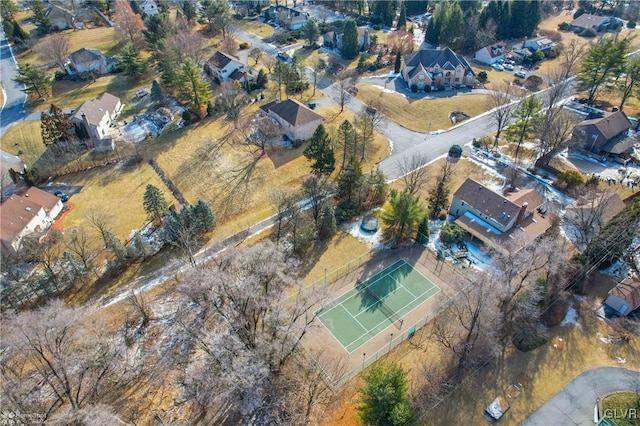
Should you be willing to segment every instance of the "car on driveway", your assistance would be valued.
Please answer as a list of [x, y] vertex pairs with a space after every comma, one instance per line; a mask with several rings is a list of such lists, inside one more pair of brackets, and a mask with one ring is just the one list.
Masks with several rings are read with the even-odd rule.
[[516, 71], [514, 74], [514, 76], [522, 79], [526, 78], [526, 73], [522, 71]]
[[513, 71], [514, 69], [513, 65], [506, 63], [503, 66], [503, 68], [509, 71]]
[[502, 65], [495, 63], [496, 64], [491, 64], [491, 68], [492, 68], [498, 71], [504, 71], [504, 67]]
[[60, 190], [58, 190], [54, 192], [54, 195], [60, 198], [62, 202], [66, 202], [69, 200], [69, 196], [64, 192]]

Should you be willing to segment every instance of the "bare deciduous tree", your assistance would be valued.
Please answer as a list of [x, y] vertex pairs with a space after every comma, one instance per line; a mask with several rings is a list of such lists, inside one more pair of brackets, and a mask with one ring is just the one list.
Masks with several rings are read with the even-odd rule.
[[586, 54], [588, 45], [580, 42], [576, 39], [572, 39], [568, 45], [563, 47], [561, 53], [563, 74], [565, 79], [570, 77], [575, 74], [575, 70], [579, 67], [581, 61]]
[[115, 0], [115, 9], [116, 37], [118, 41], [125, 44], [129, 42], [132, 43], [136, 48], [140, 48], [144, 39], [142, 31], [146, 28], [142, 20], [141, 16], [133, 12], [132, 8], [127, 0]]
[[267, 69], [268, 73], [271, 74], [277, 61], [273, 56], [267, 55], [262, 55], [260, 59], [262, 63]]
[[512, 86], [508, 85], [501, 85], [489, 95], [487, 107], [490, 109], [490, 116], [497, 128], [494, 143], [494, 149], [497, 148], [502, 131], [506, 128], [512, 115], [516, 108], [516, 106], [513, 102], [515, 98], [513, 91]]
[[338, 98], [338, 103], [340, 107], [340, 112], [343, 112], [346, 104], [348, 102], [350, 95], [349, 90], [353, 87], [354, 83], [354, 77], [353, 73], [346, 70], [344, 70], [337, 75], [337, 87], [339, 91]]
[[249, 57], [253, 59], [255, 63], [256, 67], [258, 63], [263, 54], [263, 51], [260, 49], [255, 47], [250, 50]]
[[109, 244], [110, 240], [108, 235], [110, 231], [110, 225], [113, 219], [105, 209], [99, 207], [95, 207], [90, 209], [87, 213], [87, 218], [90, 224], [98, 231], [104, 242], [106, 248]]
[[275, 213], [276, 240], [276, 244], [278, 244], [282, 236], [286, 224], [285, 220], [290, 216], [292, 208], [296, 205], [296, 198], [295, 194], [288, 190], [283, 188], [274, 188], [269, 194], [269, 201], [272, 208]]
[[328, 176], [318, 176], [314, 174], [305, 178], [302, 185], [303, 195], [309, 202], [311, 206], [311, 211], [314, 222], [317, 227], [320, 214], [329, 194], [332, 189]]
[[65, 65], [69, 56], [70, 48], [70, 42], [64, 35], [57, 33], [56, 34], [50, 35], [40, 42], [38, 48], [40, 55], [44, 61], [52, 63], [64, 72]]
[[570, 145], [573, 130], [579, 119], [573, 114], [563, 109], [562, 105], [548, 110], [541, 119], [536, 131], [538, 138], [537, 146], [538, 150], [538, 158], [535, 164], [540, 167], [545, 166], [561, 151]]
[[95, 254], [91, 248], [91, 237], [82, 229], [76, 229], [65, 234], [65, 244], [66, 248], [78, 257], [81, 261], [86, 271], [90, 271], [92, 267], [90, 263]]
[[568, 208], [563, 220], [568, 237], [580, 248], [584, 248], [593, 238], [604, 225], [607, 211], [612, 202], [612, 198], [616, 195], [611, 191], [594, 189], [589, 190], [585, 195], [578, 198], [575, 204]]
[[168, 57], [177, 58], [177, 63], [183, 63], [187, 58], [191, 58], [196, 64], [200, 64], [205, 61], [210, 51], [209, 45], [209, 41], [193, 29], [183, 29], [168, 38], [165, 42], [165, 53], [169, 55]]
[[224, 36], [222, 40], [221, 49], [224, 52], [233, 55], [237, 52], [238, 48], [238, 44], [237, 42], [233, 37], [229, 36]]
[[428, 157], [424, 154], [416, 152], [410, 156], [404, 158], [398, 162], [398, 167], [400, 171], [402, 180], [407, 191], [413, 195], [416, 195], [424, 186], [427, 182], [429, 178], [428, 170], [425, 166], [428, 161]]

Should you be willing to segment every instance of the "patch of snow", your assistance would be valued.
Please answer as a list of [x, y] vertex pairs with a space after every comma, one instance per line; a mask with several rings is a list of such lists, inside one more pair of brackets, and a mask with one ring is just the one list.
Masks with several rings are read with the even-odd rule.
[[570, 306], [565, 316], [565, 317], [560, 324], [561, 328], [570, 325], [575, 325], [579, 326], [580, 325], [576, 322], [579, 316], [577, 310], [572, 306], [574, 305], [570, 305]]
[[600, 336], [599, 339], [602, 343], [609, 344], [611, 343], [611, 340], [608, 338], [604, 336]]
[[383, 237], [381, 229], [373, 233], [363, 231], [360, 227], [361, 220], [344, 224], [343, 227], [349, 234], [362, 241], [370, 245], [371, 248], [378, 248], [382, 245]]
[[622, 259], [620, 259], [608, 268], [604, 269], [605, 270], [600, 270], [600, 273], [616, 277], [616, 278], [620, 278], [628, 276], [630, 269], [630, 265]]
[[616, 356], [616, 359], [618, 363], [624, 364], [626, 363], [626, 359], [624, 358], [622, 358], [618, 356]]
[[468, 258], [472, 260], [473, 266], [481, 270], [483, 270], [488, 267], [491, 266], [492, 260], [491, 256], [490, 256], [479, 247], [474, 244], [470, 242], [466, 242], [466, 245], [468, 253]]

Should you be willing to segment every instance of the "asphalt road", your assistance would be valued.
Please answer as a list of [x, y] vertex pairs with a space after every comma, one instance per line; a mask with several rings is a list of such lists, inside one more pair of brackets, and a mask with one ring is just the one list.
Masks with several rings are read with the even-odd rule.
[[6, 38], [2, 28], [0, 25], [0, 82], [2, 86], [5, 102], [0, 112], [0, 137], [5, 133], [9, 125], [25, 117], [24, 108], [26, 101], [26, 95], [22, 90], [23, 86], [13, 81], [17, 74], [17, 65], [10, 46]]
[[605, 367], [589, 370], [579, 375], [562, 390], [551, 398], [537, 411], [521, 424], [529, 426], [593, 425], [594, 409], [598, 398], [612, 392], [624, 390], [637, 390], [640, 386], [640, 373], [622, 368], [610, 367]]

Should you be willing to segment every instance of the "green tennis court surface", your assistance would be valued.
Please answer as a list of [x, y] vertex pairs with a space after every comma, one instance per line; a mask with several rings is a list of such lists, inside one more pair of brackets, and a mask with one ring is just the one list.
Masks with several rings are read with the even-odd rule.
[[439, 288], [410, 265], [405, 260], [401, 259], [368, 279], [338, 298], [329, 305], [323, 308], [318, 317], [323, 324], [349, 353], [352, 352], [392, 324], [399, 328], [402, 326], [402, 318], [416, 307], [439, 292]]

